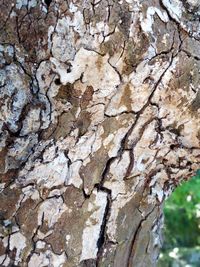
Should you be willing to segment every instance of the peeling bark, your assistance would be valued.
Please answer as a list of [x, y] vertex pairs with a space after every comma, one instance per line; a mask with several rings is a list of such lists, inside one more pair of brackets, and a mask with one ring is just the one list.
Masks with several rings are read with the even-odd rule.
[[199, 95], [200, 41], [200, 6], [196, 0], [173, 0], [127, 1], [101, 0], [97, 1], [25, 0], [7, 1], [1, 0], [0, 53], [0, 101], [1, 105], [0, 120], [1, 133], [0, 137], [0, 266], [53, 266], [57, 267], [92, 266], [136, 267], [155, 266], [162, 243], [161, 233], [163, 218], [162, 211], [163, 202], [181, 181], [193, 175], [199, 166], [200, 160], [200, 121], [199, 117], [200, 99]]

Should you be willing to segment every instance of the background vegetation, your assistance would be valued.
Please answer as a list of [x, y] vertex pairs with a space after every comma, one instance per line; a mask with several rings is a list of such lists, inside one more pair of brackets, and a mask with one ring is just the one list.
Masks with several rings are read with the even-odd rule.
[[200, 267], [200, 171], [198, 171], [196, 176], [194, 177], [188, 182], [183, 183], [183, 185], [176, 189], [169, 199], [166, 201], [164, 209], [165, 216], [164, 239], [164, 245], [160, 257], [158, 267]]

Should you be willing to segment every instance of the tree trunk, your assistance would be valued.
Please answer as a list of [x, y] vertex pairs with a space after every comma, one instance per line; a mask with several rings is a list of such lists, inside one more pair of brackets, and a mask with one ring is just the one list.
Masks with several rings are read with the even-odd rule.
[[160, 234], [163, 220], [162, 209], [163, 201], [182, 180], [190, 177], [196, 170], [200, 161], [200, 120], [199, 113], [200, 101], [199, 80], [200, 56], [200, 26], [199, 22], [200, 8], [197, 0], [151, 0], [147, 1], [123, 0], [83, 0], [25, 0], [7, 1], [1, 0], [0, 91], [1, 114], [0, 159], [1, 185], [0, 206], [0, 266], [57, 267], [94, 266], [109, 267], [138, 267], [155, 266], [162, 241]]

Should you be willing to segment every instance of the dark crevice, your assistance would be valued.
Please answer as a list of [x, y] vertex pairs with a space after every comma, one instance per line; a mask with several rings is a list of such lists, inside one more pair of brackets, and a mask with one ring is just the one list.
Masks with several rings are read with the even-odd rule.
[[104, 249], [105, 244], [107, 239], [106, 232], [107, 223], [109, 219], [110, 215], [112, 201], [111, 198], [111, 190], [107, 188], [103, 187], [99, 184], [97, 184], [94, 186], [98, 189], [96, 190], [102, 191], [106, 193], [107, 193], [107, 202], [101, 227], [98, 241], [97, 242], [98, 251], [97, 254], [96, 266], [99, 266], [99, 263], [102, 258], [102, 256]]
[[105, 232], [107, 220], [106, 219], [109, 212], [110, 204], [110, 200], [108, 195], [107, 200], [107, 204], [105, 210], [103, 221], [102, 223], [100, 232], [98, 241], [97, 242], [98, 251], [100, 252], [101, 249], [104, 243], [105, 239]]
[[56, 78], [58, 79], [54, 79], [56, 80], [54, 81], [56, 85], [61, 85], [61, 82], [59, 78]]
[[52, 1], [53, 0], [44, 0], [45, 3], [47, 7], [49, 7]]

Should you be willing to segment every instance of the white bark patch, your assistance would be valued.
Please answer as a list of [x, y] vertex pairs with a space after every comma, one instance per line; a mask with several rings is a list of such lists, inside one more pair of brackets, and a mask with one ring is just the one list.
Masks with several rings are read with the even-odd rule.
[[56, 148], [58, 148], [54, 145], [49, 146], [51, 147], [46, 148], [43, 154], [43, 162], [46, 163], [51, 162], [55, 159], [56, 155]]
[[18, 203], [19, 204], [15, 204], [17, 205], [15, 206], [19, 208], [21, 204], [21, 200], [22, 202], [22, 203], [26, 201], [27, 199], [31, 198], [33, 200], [39, 200], [40, 198], [40, 196], [38, 191], [35, 187], [34, 189], [34, 186], [28, 186], [22, 189], [23, 194], [21, 195], [19, 200]]
[[158, 199], [160, 203], [162, 202], [164, 194], [163, 188], [159, 186], [161, 185], [157, 184], [153, 187], [152, 188], [152, 194], [157, 196]]
[[0, 194], [2, 192], [5, 187], [6, 183], [0, 183]]
[[69, 74], [67, 71], [66, 65], [61, 63], [57, 59], [53, 58], [50, 59], [52, 63], [54, 71], [56, 71], [60, 76], [61, 82], [62, 84], [73, 83], [77, 80], [83, 75], [82, 80], [86, 85], [92, 86], [95, 90], [99, 90], [98, 95], [100, 97], [106, 97], [112, 93], [116, 90], [116, 86], [120, 84], [120, 80], [118, 75], [112, 66], [108, 63], [109, 55], [101, 56], [93, 51], [89, 51], [83, 48], [82, 48], [76, 53], [74, 61], [71, 61], [72, 66], [72, 70]]
[[124, 194], [126, 193], [126, 186], [124, 181], [124, 177], [125, 175], [130, 162], [130, 158], [129, 153], [128, 151], [125, 151], [122, 156], [121, 159], [118, 159], [113, 162], [110, 167], [110, 171], [108, 175], [108, 181], [104, 181], [106, 182], [104, 183], [105, 187], [111, 189], [112, 199], [115, 199], [119, 193]]
[[168, 10], [172, 18], [173, 18], [177, 21], [179, 22], [181, 18], [182, 15], [183, 5], [181, 2], [182, 1], [176, 0], [162, 0], [162, 2], [164, 5]]
[[37, 249], [41, 249], [45, 248], [46, 243], [43, 241], [39, 240], [38, 242], [37, 240], [36, 247]]
[[71, 149], [68, 155], [71, 160], [71, 161], [82, 160], [86, 159], [90, 154], [92, 151], [92, 145], [94, 144], [95, 138], [95, 134], [94, 132], [90, 132], [85, 135], [81, 137], [75, 147]]
[[[53, 161], [46, 164], [36, 163], [34, 169], [27, 174], [25, 182], [28, 183], [32, 181], [36, 181], [37, 183], [38, 184], [43, 185], [47, 188], [51, 188], [54, 186], [56, 186], [64, 184], [66, 178], [68, 173], [68, 160], [65, 156], [64, 153], [61, 152], [58, 157], [56, 157]], [[23, 173], [20, 174], [23, 175]]]
[[[104, 120], [104, 104], [103, 106], [100, 102], [100, 104], [98, 104], [94, 106], [87, 108], [87, 110], [91, 115], [91, 123], [90, 127], [94, 127], [99, 124]], [[95, 102], [99, 101], [98, 97], [96, 100], [95, 98]]]
[[108, 156], [111, 157], [109, 158], [117, 156], [117, 154], [121, 146], [121, 142], [124, 137], [126, 132], [128, 131], [131, 126], [131, 125], [131, 124], [127, 126], [129, 127], [125, 127], [121, 128], [118, 130], [114, 132], [114, 136], [112, 142], [109, 146], [110, 148], [108, 152]]
[[0, 120], [3, 121], [9, 125], [9, 129], [15, 133], [18, 129], [18, 125], [17, 123], [19, 119], [24, 106], [27, 104], [29, 96], [30, 96], [30, 92], [28, 89], [28, 79], [23, 71], [23, 70], [13, 63], [5, 67], [5, 70], [0, 71], [0, 84], [4, 84], [5, 82], [5, 86], [4, 89], [0, 91], [0, 98], [5, 100], [1, 103], [1, 107]]
[[44, 201], [40, 206], [38, 213], [38, 225], [41, 225], [42, 223], [42, 218], [44, 215], [44, 222], [47, 222], [49, 228], [53, 227], [54, 225], [65, 211], [70, 212], [71, 212], [71, 210], [67, 208], [67, 207], [63, 202], [62, 198], [60, 197], [54, 197], [56, 198], [51, 198]]
[[149, 32], [153, 33], [152, 26], [154, 22], [154, 18], [153, 17], [156, 13], [162, 21], [166, 23], [168, 22], [168, 16], [166, 12], [161, 12], [158, 8], [154, 7], [150, 6], [152, 7], [148, 7], [146, 15], [146, 18], [144, 19], [140, 19], [142, 20], [141, 22], [141, 26], [144, 32]]
[[16, 7], [17, 9], [21, 9], [23, 6], [27, 6], [28, 8], [29, 9], [36, 6], [38, 4], [37, 1], [38, 0], [17, 0], [16, 3]]
[[70, 235], [66, 235], [66, 244], [68, 245], [71, 238], [71, 236]]
[[[70, 4], [70, 10], [73, 14], [73, 16], [64, 17], [58, 20], [55, 30], [50, 26], [49, 29], [48, 34], [49, 38], [48, 43], [50, 48], [52, 45], [52, 53], [55, 58], [63, 62], [65, 62], [68, 60], [73, 60], [74, 56], [76, 52], [76, 46], [78, 46], [77, 41], [75, 41], [76, 37], [75, 33], [77, 33], [82, 37], [84, 37], [85, 32], [85, 28], [83, 14], [79, 11], [78, 11], [76, 6], [71, 3]], [[51, 36], [53, 36], [52, 41], [51, 40]]]
[[[129, 82], [128, 86], [130, 87], [130, 94], [131, 102], [130, 100], [131, 106], [131, 110], [135, 111], [133, 112], [138, 112], [145, 104], [148, 100], [148, 99], [154, 88], [154, 86], [144, 82], [146, 78], [151, 77], [155, 80], [155, 81], [160, 79], [160, 77], [165, 69], [166, 68], [168, 67], [169, 63], [170, 62], [166, 62], [158, 61], [153, 65], [148, 64], [148, 60], [144, 60], [137, 66], [136, 71], [130, 74], [129, 77]], [[110, 105], [110, 109], [116, 104], [111, 101]], [[124, 90], [123, 94], [126, 94], [126, 91]]]
[[152, 160], [156, 154], [156, 149], [154, 149], [150, 148], [151, 145], [156, 138], [155, 127], [156, 124], [154, 120], [153, 122], [148, 125], [145, 130], [140, 140], [135, 147], [134, 152], [134, 166], [133, 171], [134, 175], [135, 175], [143, 173], [148, 173], [151, 168], [155, 168], [156, 163], [154, 162], [152, 162]]
[[80, 167], [82, 166], [82, 161], [77, 161], [75, 162], [70, 165], [69, 172], [69, 177], [67, 183], [68, 185], [72, 184], [79, 189], [82, 184], [82, 180], [79, 174]]
[[16, 249], [15, 264], [18, 265], [18, 264], [21, 260], [21, 258], [23, 250], [26, 246], [26, 238], [19, 232], [16, 233], [11, 235], [10, 238], [10, 250]]
[[111, 143], [114, 138], [114, 134], [110, 133], [112, 134], [107, 135], [109, 136], [107, 137], [103, 140], [103, 144], [105, 148], [106, 147]]
[[[96, 132], [92, 131], [88, 131], [88, 133], [81, 137], [76, 145], [72, 148], [71, 149], [68, 155], [71, 160], [71, 161], [76, 162], [82, 160], [84, 161], [84, 165], [88, 163], [90, 160], [89, 156], [90, 156], [94, 153], [100, 148], [102, 144], [102, 140], [101, 135], [103, 134], [104, 130], [102, 126], [96, 130]], [[71, 173], [69, 174], [70, 179], [72, 179], [70, 176], [70, 175], [74, 175]], [[70, 172], [72, 169], [72, 167], [70, 166], [71, 167]], [[79, 170], [76, 170], [76, 174], [77, 172]], [[74, 168], [73, 173], [75, 170]], [[80, 183], [80, 179], [79, 182], [77, 183]]]
[[89, 211], [93, 210], [93, 212], [86, 222], [85, 225], [86, 225], [83, 231], [82, 240], [82, 252], [81, 256], [80, 261], [89, 259], [93, 259], [96, 258], [97, 252], [98, 250], [97, 245], [97, 241], [98, 241], [102, 223], [104, 215], [107, 202], [107, 194], [104, 192], [97, 192], [96, 190], [94, 191], [95, 199], [93, 202], [89, 203], [88, 207]]
[[64, 252], [60, 255], [54, 254], [52, 251], [48, 250], [44, 253], [40, 253], [38, 254], [34, 253], [31, 258], [28, 264], [28, 267], [40, 267], [49, 266], [58, 267], [62, 267], [63, 265], [66, 261], [67, 260]]
[[[108, 105], [106, 109], [105, 114], [109, 116], [115, 116], [125, 111], [127, 111], [127, 106], [125, 105], [129, 103], [125, 103], [121, 104], [122, 97], [126, 94], [127, 94], [127, 84], [126, 84], [122, 86], [121, 86], [114, 96], [111, 99], [111, 100]], [[130, 89], [133, 90], [133, 88]]]
[[20, 133], [21, 136], [29, 134], [35, 132], [39, 129], [40, 125], [40, 109], [34, 109], [30, 111], [23, 122], [23, 126], [22, 129]]
[[10, 258], [5, 254], [1, 256], [0, 257], [0, 264], [4, 263], [3, 264], [2, 266], [9, 266], [10, 260]]
[[55, 58], [63, 62], [67, 61], [68, 60], [72, 60], [75, 54], [74, 35], [73, 29], [71, 28], [70, 27], [70, 20], [68, 17], [66, 18], [59, 19], [57, 25], [55, 29], [55, 33], [51, 34], [52, 29], [50, 26], [49, 31], [49, 35], [53, 34], [52, 43], [52, 53]]

